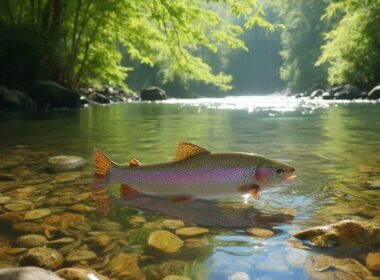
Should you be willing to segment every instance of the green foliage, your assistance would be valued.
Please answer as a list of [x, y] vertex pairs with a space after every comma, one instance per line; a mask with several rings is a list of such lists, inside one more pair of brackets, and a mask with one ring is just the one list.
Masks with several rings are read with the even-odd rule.
[[337, 23], [331, 30], [325, 34], [326, 43], [322, 47], [323, 52], [316, 65], [328, 64], [328, 80], [330, 84], [335, 84], [352, 83], [364, 86], [367, 85], [375, 85], [380, 79], [380, 0], [337, 0], [330, 3], [323, 18], [328, 19], [338, 17]]
[[283, 65], [280, 70], [282, 79], [287, 83], [288, 88], [294, 91], [303, 91], [311, 88], [322, 87], [326, 84], [326, 67], [317, 67], [314, 65], [321, 53], [320, 48], [323, 42], [323, 34], [327, 27], [327, 23], [319, 21], [327, 4], [325, 1], [289, 0], [291, 1], [276, 1], [275, 3], [280, 20], [284, 27], [282, 35], [282, 41], [283, 49], [281, 52], [283, 59]]
[[70, 87], [76, 87], [82, 84], [103, 83], [123, 85], [130, 68], [122, 64], [121, 50], [127, 52], [130, 58], [150, 66], [159, 65], [164, 80], [169, 81], [178, 76], [184, 82], [195, 80], [212, 84], [223, 90], [229, 89], [231, 77], [220, 72], [215, 73], [212, 69], [197, 52], [202, 47], [213, 53], [217, 53], [224, 48], [245, 48], [243, 41], [238, 38], [243, 32], [242, 28], [232, 23], [231, 18], [240, 17], [247, 21], [246, 28], [256, 24], [269, 28], [272, 26], [262, 18], [263, 12], [255, 0], [204, 1], [200, 0], [151, 0], [147, 1], [133, 0], [112, 0], [108, 1], [98, 0], [41, 0], [37, 1], [15, 0], [3, 0], [1, 19], [10, 26], [17, 25], [30, 27], [37, 30], [47, 38], [50, 47], [39, 60], [40, 68], [36, 70], [38, 78], [50, 77]]

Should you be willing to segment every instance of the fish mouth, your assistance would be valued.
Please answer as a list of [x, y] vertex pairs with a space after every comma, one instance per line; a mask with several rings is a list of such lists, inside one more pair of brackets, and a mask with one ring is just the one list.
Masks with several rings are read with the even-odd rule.
[[298, 176], [295, 174], [291, 174], [293, 175], [286, 176], [284, 179], [284, 181], [288, 182], [296, 178]]

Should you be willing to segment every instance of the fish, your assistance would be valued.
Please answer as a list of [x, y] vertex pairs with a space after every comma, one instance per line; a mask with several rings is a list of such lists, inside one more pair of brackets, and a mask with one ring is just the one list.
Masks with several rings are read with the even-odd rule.
[[254, 198], [259, 199], [263, 189], [283, 185], [293, 180], [296, 176], [294, 167], [260, 155], [248, 153], [236, 152], [214, 153], [207, 149], [189, 142], [178, 142], [173, 161], [151, 164], [142, 164], [136, 159], [131, 159], [129, 165], [121, 166], [113, 161], [97, 148], [94, 149], [95, 163], [95, 170], [93, 184], [94, 193], [103, 191], [110, 183], [121, 183], [120, 192], [123, 197], [141, 193], [151, 195], [166, 197], [172, 202], [177, 203], [189, 202], [195, 199], [214, 199], [251, 194]]

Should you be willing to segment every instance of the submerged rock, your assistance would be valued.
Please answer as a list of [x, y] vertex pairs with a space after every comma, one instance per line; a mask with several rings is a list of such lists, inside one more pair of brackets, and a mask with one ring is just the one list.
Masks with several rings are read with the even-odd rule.
[[149, 236], [147, 244], [147, 249], [154, 254], [156, 253], [161, 254], [172, 254], [177, 252], [181, 249], [184, 244], [182, 240], [172, 233], [168, 231], [162, 230], [159, 230], [152, 232]]
[[74, 170], [79, 168], [83, 166], [86, 162], [82, 157], [77, 156], [73, 156], [61, 155], [62, 156], [49, 157], [48, 160], [48, 164], [49, 168], [56, 172], [60, 172]]
[[180, 228], [175, 231], [176, 235], [177, 235], [180, 237], [186, 238], [198, 236], [203, 235], [207, 233], [209, 233], [209, 229], [205, 228], [197, 227], [183, 227], [185, 228]]
[[18, 240], [17, 238], [16, 244], [21, 247], [31, 248], [36, 247], [40, 247], [45, 245], [49, 242], [46, 238], [45, 236], [34, 234], [30, 234], [19, 237]]
[[55, 250], [50, 248], [40, 247], [29, 249], [26, 253], [20, 260], [20, 265], [25, 266], [36, 266], [44, 268], [50, 270], [55, 270], [61, 265], [63, 261], [63, 257], [59, 252]]
[[0, 269], [0, 279], [5, 280], [65, 280], [52, 272], [41, 268], [35, 267], [20, 267], [18, 268], [6, 268]]
[[144, 274], [140, 268], [138, 264], [139, 259], [139, 255], [133, 254], [122, 254], [111, 260], [105, 267], [104, 270], [111, 277], [115, 277], [119, 279], [131, 279], [142, 280], [146, 279]]
[[363, 248], [364, 246], [371, 247], [380, 245], [380, 227], [370, 223], [351, 220], [344, 220], [337, 223], [325, 226], [321, 226], [310, 228], [295, 234], [294, 237], [309, 242], [312, 246], [326, 248], [335, 248], [339, 247], [348, 248]]
[[55, 271], [55, 272], [58, 276], [62, 277], [66, 280], [108, 280], [109, 278], [96, 272], [96, 271], [88, 269], [73, 267], [71, 268], [65, 268]]
[[367, 257], [366, 260], [366, 265], [368, 269], [375, 273], [380, 273], [380, 252], [370, 252]]
[[353, 259], [349, 258], [338, 259], [330, 256], [324, 255], [311, 255], [306, 261], [304, 267], [307, 273], [314, 279], [350, 279], [354, 280], [365, 279], [369, 279], [373, 276], [371, 272], [364, 266], [359, 262]]
[[80, 250], [79, 251], [75, 251], [69, 254], [66, 258], [67, 261], [74, 262], [87, 260], [96, 259], [97, 257], [97, 256], [94, 251]]
[[161, 225], [162, 228], [164, 229], [171, 230], [175, 230], [180, 228], [185, 227], [185, 225], [183, 221], [170, 219], [168, 220], [164, 220]]
[[273, 231], [265, 229], [259, 228], [250, 228], [246, 231], [251, 235], [255, 237], [264, 238], [266, 238], [271, 237], [274, 233]]
[[168, 275], [164, 277], [163, 280], [192, 280], [189, 278], [184, 276], [174, 275]]
[[34, 220], [42, 218], [50, 215], [51, 213], [50, 209], [46, 208], [42, 209], [37, 209], [26, 212], [25, 216], [24, 217], [25, 220]]

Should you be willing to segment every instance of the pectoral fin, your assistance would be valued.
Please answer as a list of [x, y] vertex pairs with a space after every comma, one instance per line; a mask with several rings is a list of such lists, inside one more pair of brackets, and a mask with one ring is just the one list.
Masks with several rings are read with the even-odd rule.
[[136, 159], [131, 159], [129, 165], [131, 167], [136, 167], [141, 165], [141, 163]]
[[128, 196], [135, 195], [139, 193], [141, 193], [125, 184], [121, 184], [120, 188], [120, 192], [121, 196], [125, 197]]
[[255, 189], [251, 194], [252, 194], [252, 198], [253, 197], [257, 200], [259, 200], [261, 197], [261, 192], [260, 188]]
[[190, 196], [186, 196], [184, 195], [182, 196], [172, 196], [168, 199], [173, 203], [185, 203], [190, 202], [194, 199]]

